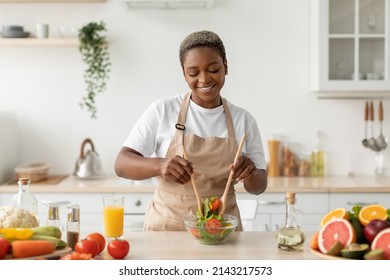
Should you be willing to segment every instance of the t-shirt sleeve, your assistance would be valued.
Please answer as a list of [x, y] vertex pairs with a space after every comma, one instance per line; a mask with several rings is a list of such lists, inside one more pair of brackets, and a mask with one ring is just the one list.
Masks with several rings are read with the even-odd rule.
[[156, 143], [156, 137], [160, 121], [159, 115], [157, 112], [157, 108], [156, 103], [152, 103], [147, 109], [140, 117], [132, 128], [128, 136], [123, 145], [123, 146], [131, 148], [141, 153], [144, 157], [148, 157], [152, 155], [155, 151]]

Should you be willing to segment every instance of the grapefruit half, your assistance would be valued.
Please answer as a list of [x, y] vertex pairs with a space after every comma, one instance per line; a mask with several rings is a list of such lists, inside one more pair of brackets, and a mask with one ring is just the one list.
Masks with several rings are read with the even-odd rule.
[[347, 220], [343, 218], [333, 218], [322, 226], [319, 232], [318, 239], [318, 246], [320, 251], [325, 255], [333, 245], [338, 241], [340, 241], [344, 247], [351, 244], [356, 242], [356, 233], [354, 228], [351, 223]]
[[385, 228], [387, 229], [384, 229], [377, 234], [372, 242], [371, 247], [372, 250], [379, 249], [383, 249], [385, 257], [386, 260], [390, 260], [390, 228]]

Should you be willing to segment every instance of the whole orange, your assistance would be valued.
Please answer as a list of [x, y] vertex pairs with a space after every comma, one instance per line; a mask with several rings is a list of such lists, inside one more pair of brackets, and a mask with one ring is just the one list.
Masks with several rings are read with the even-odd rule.
[[314, 250], [318, 250], [319, 248], [318, 241], [319, 231], [316, 231], [312, 237], [311, 236], [310, 243], [310, 248]]

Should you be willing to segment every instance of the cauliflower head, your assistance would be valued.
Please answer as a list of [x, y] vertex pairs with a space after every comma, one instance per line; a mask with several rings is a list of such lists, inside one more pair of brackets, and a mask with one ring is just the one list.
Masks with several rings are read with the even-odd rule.
[[23, 209], [17, 208], [10, 206], [2, 206], [4, 207], [0, 207], [0, 228], [25, 228], [38, 227], [39, 225], [39, 221], [36, 216], [32, 214], [28, 211]]

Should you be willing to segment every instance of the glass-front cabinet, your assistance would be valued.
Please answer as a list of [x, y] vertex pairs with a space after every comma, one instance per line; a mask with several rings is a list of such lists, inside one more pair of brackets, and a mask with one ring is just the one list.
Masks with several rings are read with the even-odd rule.
[[389, 54], [389, 0], [311, 0], [311, 78], [311, 89], [318, 93], [320, 97], [374, 97], [390, 95]]

